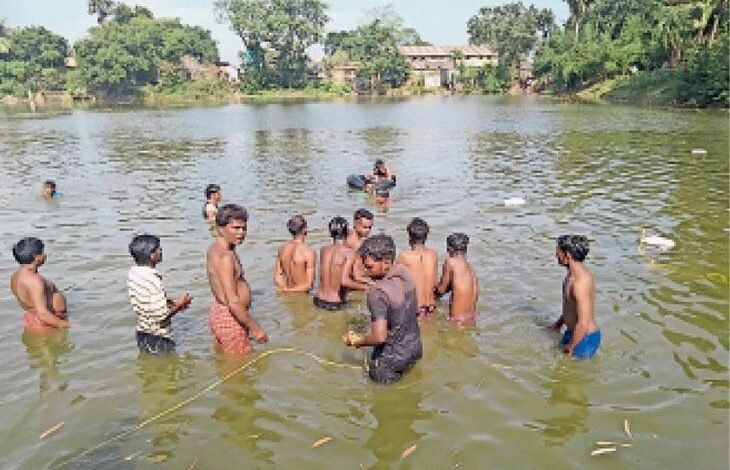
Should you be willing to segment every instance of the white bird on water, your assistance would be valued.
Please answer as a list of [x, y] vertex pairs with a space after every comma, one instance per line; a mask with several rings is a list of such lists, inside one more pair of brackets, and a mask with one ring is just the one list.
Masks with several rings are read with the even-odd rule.
[[675, 243], [673, 240], [663, 237], [655, 235], [646, 236], [646, 231], [642, 227], [641, 232], [640, 243], [648, 245], [655, 246], [663, 250], [667, 250], [675, 247]]
[[511, 198], [504, 200], [504, 205], [509, 207], [510, 206], [516, 206], [523, 205], [527, 202], [524, 198], [520, 197], [511, 197]]

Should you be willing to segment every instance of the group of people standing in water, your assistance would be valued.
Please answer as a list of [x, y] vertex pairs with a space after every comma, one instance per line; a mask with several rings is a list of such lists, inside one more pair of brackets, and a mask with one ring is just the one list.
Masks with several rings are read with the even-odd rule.
[[[275, 289], [282, 293], [312, 291], [317, 273], [320, 280], [312, 300], [315, 307], [330, 311], [340, 310], [346, 305], [348, 291], [365, 291], [371, 321], [369, 331], [363, 335], [349, 330], [343, 337], [344, 344], [353, 348], [372, 346], [368, 369], [371, 380], [383, 383], [395, 382], [422, 357], [419, 321], [435, 314], [437, 298], [450, 293], [448, 320], [467, 325], [476, 321], [479, 286], [475, 272], [467, 259], [468, 235], [455, 232], [447, 237], [447, 257], [438, 276], [438, 254], [426, 245], [430, 226], [421, 218], [413, 218], [407, 226], [409, 248], [397, 256], [394, 240], [385, 234], [370, 235], [374, 221], [373, 213], [364, 208], [354, 212], [352, 228], [344, 217], [331, 218], [328, 228], [333, 243], [321, 248], [318, 262], [315, 250], [307, 245], [308, 223], [302, 215], [294, 215], [286, 224], [292, 238], [278, 249], [273, 274]], [[220, 186], [211, 184], [205, 190], [206, 199], [202, 216], [210, 223], [213, 240], [206, 254], [206, 271], [213, 299], [208, 315], [209, 328], [218, 347], [226, 354], [246, 354], [252, 351], [251, 340], [265, 344], [269, 337], [250, 314], [251, 293], [235, 248], [245, 240], [249, 215], [244, 207], [234, 204], [220, 206], [221, 192]], [[188, 294], [173, 299], [167, 296], [157, 265], [162, 261], [161, 240], [152, 234], [135, 235], [128, 248], [135, 264], [128, 272], [128, 291], [132, 309], [137, 317], [136, 339], [140, 351], [153, 354], [173, 353], [175, 346], [171, 325], [173, 316], [189, 307], [193, 298]], [[589, 250], [587, 237], [566, 234], [557, 239], [556, 255], [558, 263], [566, 267], [568, 272], [563, 285], [563, 313], [551, 328], [567, 328], [560, 344], [567, 355], [583, 358], [592, 357], [599, 348], [601, 336], [593, 317], [594, 284], [592, 275], [583, 262]], [[56, 286], [37, 272], [46, 259], [43, 241], [29, 236], [14, 244], [13, 254], [20, 266], [11, 277], [11, 290], [24, 310], [23, 325], [26, 330], [37, 331], [69, 327], [65, 298]], [[379, 161], [374, 168], [373, 182], [382, 177], [394, 178], [394, 174]]]

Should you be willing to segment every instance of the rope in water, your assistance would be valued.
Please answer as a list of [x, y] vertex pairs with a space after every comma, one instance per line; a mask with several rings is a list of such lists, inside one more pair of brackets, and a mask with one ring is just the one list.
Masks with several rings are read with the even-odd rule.
[[116, 441], [133, 433], [149, 425], [166, 417], [193, 402], [236, 375], [265, 358], [272, 355], [282, 353], [291, 353], [303, 355], [309, 357], [318, 363], [323, 366], [327, 366], [362, 370], [362, 366], [337, 362], [321, 358], [313, 353], [289, 347], [281, 347], [262, 352], [257, 357], [253, 358], [188, 398], [179, 402], [171, 407], [158, 413], [155, 415], [146, 419], [135, 426], [112, 437], [74, 456], [63, 461], [57, 465], [50, 468], [55, 470], [64, 467], [70, 463], [97, 450], [110, 443]]

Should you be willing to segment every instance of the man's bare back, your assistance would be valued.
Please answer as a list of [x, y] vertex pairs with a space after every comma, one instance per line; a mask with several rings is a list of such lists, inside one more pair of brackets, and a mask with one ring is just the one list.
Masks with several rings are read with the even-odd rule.
[[410, 250], [402, 251], [397, 258], [397, 263], [404, 265], [409, 271], [415, 283], [417, 298], [419, 309], [419, 315], [426, 315], [432, 313], [435, 309], [434, 289], [437, 280], [438, 258], [436, 251], [421, 245], [414, 245]]
[[313, 287], [316, 264], [316, 252], [302, 241], [298, 240], [291, 240], [282, 246], [278, 251], [274, 276], [276, 286], [278, 290], [288, 292], [307, 292]]
[[468, 236], [462, 233], [455, 233], [447, 236], [447, 248], [448, 256], [443, 264], [442, 274], [435, 293], [440, 296], [449, 291], [451, 292], [449, 320], [458, 322], [472, 321], [476, 318], [479, 289], [476, 274], [466, 258], [467, 246], [469, 242]]
[[316, 298], [326, 302], [337, 303], [343, 303], [346, 299], [346, 290], [342, 284], [343, 271], [348, 260], [355, 256], [355, 251], [340, 241], [324, 247], [320, 251], [319, 283], [316, 295]]
[[[568, 330], [573, 331], [578, 323], [578, 302], [584, 302], [587, 304], [585, 310], [589, 313], [585, 321], [587, 328], [586, 333], [591, 333], [597, 329], [593, 313], [594, 308], [595, 286], [593, 276], [585, 266], [576, 264], [573, 268], [573, 272], [568, 272], [563, 283], [563, 292], [562, 319]], [[579, 301], [576, 297], [576, 291], [584, 293], [582, 297], [578, 293]]]

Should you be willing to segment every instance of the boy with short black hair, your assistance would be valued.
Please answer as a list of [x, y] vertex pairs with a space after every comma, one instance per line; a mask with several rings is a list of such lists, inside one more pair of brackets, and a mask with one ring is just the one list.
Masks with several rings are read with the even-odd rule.
[[475, 272], [466, 258], [467, 248], [470, 238], [464, 233], [453, 233], [447, 237], [447, 249], [448, 257], [444, 260], [441, 278], [435, 290], [435, 294], [439, 297], [451, 291], [449, 315], [449, 320], [460, 324], [474, 322], [477, 316], [477, 307], [479, 288]]
[[159, 238], [153, 235], [144, 234], [135, 236], [129, 246], [130, 253], [136, 264], [130, 268], [128, 275], [128, 291], [133, 311], [137, 316], [136, 340], [140, 351], [156, 355], [174, 352], [175, 344], [172, 338], [171, 323], [172, 317], [180, 311], [187, 309], [191, 302], [192, 298], [188, 293], [174, 300], [168, 299], [162, 281], [162, 275], [155, 269], [156, 265], [162, 261], [162, 251]]

